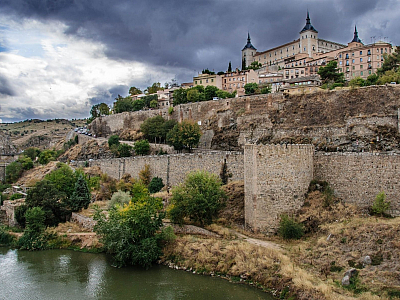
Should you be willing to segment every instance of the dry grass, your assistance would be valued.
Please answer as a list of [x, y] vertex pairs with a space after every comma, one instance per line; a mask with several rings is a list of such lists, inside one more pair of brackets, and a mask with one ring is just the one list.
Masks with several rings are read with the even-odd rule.
[[96, 208], [98, 208], [102, 210], [107, 210], [109, 201], [108, 200], [104, 200], [102, 201], [96, 201], [92, 203], [90, 203], [88, 208], [80, 211], [79, 214], [88, 217], [92, 217], [94, 214], [96, 210]]
[[52, 230], [55, 232], [59, 234], [69, 233], [73, 233], [90, 232], [89, 230], [82, 227], [77, 223], [73, 222], [67, 222], [65, 223], [61, 223], [56, 227]]

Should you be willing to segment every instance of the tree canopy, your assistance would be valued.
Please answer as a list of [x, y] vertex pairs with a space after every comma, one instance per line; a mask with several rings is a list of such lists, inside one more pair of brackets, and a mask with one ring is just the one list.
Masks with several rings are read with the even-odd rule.
[[190, 152], [192, 148], [198, 144], [201, 136], [201, 132], [200, 128], [198, 124], [190, 121], [184, 121], [175, 125], [172, 130], [169, 131], [167, 135], [167, 143], [173, 146], [177, 150], [188, 149]]
[[140, 89], [133, 86], [131, 88], [130, 86], [129, 93], [131, 96], [139, 94], [142, 94], [143, 93]]
[[322, 81], [327, 82], [343, 83], [344, 81], [344, 74], [340, 72], [338, 68], [337, 67], [337, 61], [333, 60], [329, 62], [328, 62], [326, 66], [324, 67], [320, 67], [318, 73], [320, 76]]

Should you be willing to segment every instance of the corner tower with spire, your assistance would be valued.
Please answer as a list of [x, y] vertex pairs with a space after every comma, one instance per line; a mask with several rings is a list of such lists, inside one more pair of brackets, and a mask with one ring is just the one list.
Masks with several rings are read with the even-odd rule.
[[358, 34], [357, 27], [355, 26], [354, 36], [353, 39], [349, 44], [354, 42], [357, 43], [363, 44], [361, 40], [359, 39]]
[[252, 45], [250, 35], [248, 32], [247, 43], [242, 50], [242, 70], [248, 67], [254, 61], [254, 57], [257, 51], [256, 52], [257, 49]]
[[304, 53], [308, 54], [309, 57], [313, 57], [315, 53], [318, 53], [318, 32], [311, 23], [311, 22], [308, 10], [307, 13], [306, 23], [302, 30], [300, 32], [300, 41], [299, 45], [300, 45], [299, 53]]

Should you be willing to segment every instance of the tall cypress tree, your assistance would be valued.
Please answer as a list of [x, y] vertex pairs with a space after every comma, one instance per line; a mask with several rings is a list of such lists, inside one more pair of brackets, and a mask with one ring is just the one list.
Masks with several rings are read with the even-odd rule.
[[69, 205], [71, 210], [75, 212], [80, 210], [82, 208], [88, 208], [89, 204], [90, 204], [91, 196], [86, 180], [83, 177], [81, 173], [78, 179], [75, 184], [75, 188], [73, 193], [70, 199], [69, 200]]

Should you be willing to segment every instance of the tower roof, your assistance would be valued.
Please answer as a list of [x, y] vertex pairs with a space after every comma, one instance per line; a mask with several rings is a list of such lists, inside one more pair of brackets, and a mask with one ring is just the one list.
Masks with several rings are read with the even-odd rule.
[[301, 31], [300, 33], [306, 31], [313, 31], [317, 33], [319, 32], [312, 26], [310, 21], [309, 12], [307, 11], [306, 25], [304, 27]]
[[242, 50], [242, 51], [246, 49], [250, 49], [248, 48], [255, 50], [257, 49], [251, 44], [250, 34], [248, 33], [247, 43]]
[[363, 42], [359, 39], [357, 29], [355, 25], [355, 27], [354, 36], [352, 41], [350, 42], [354, 42], [361, 43]]

